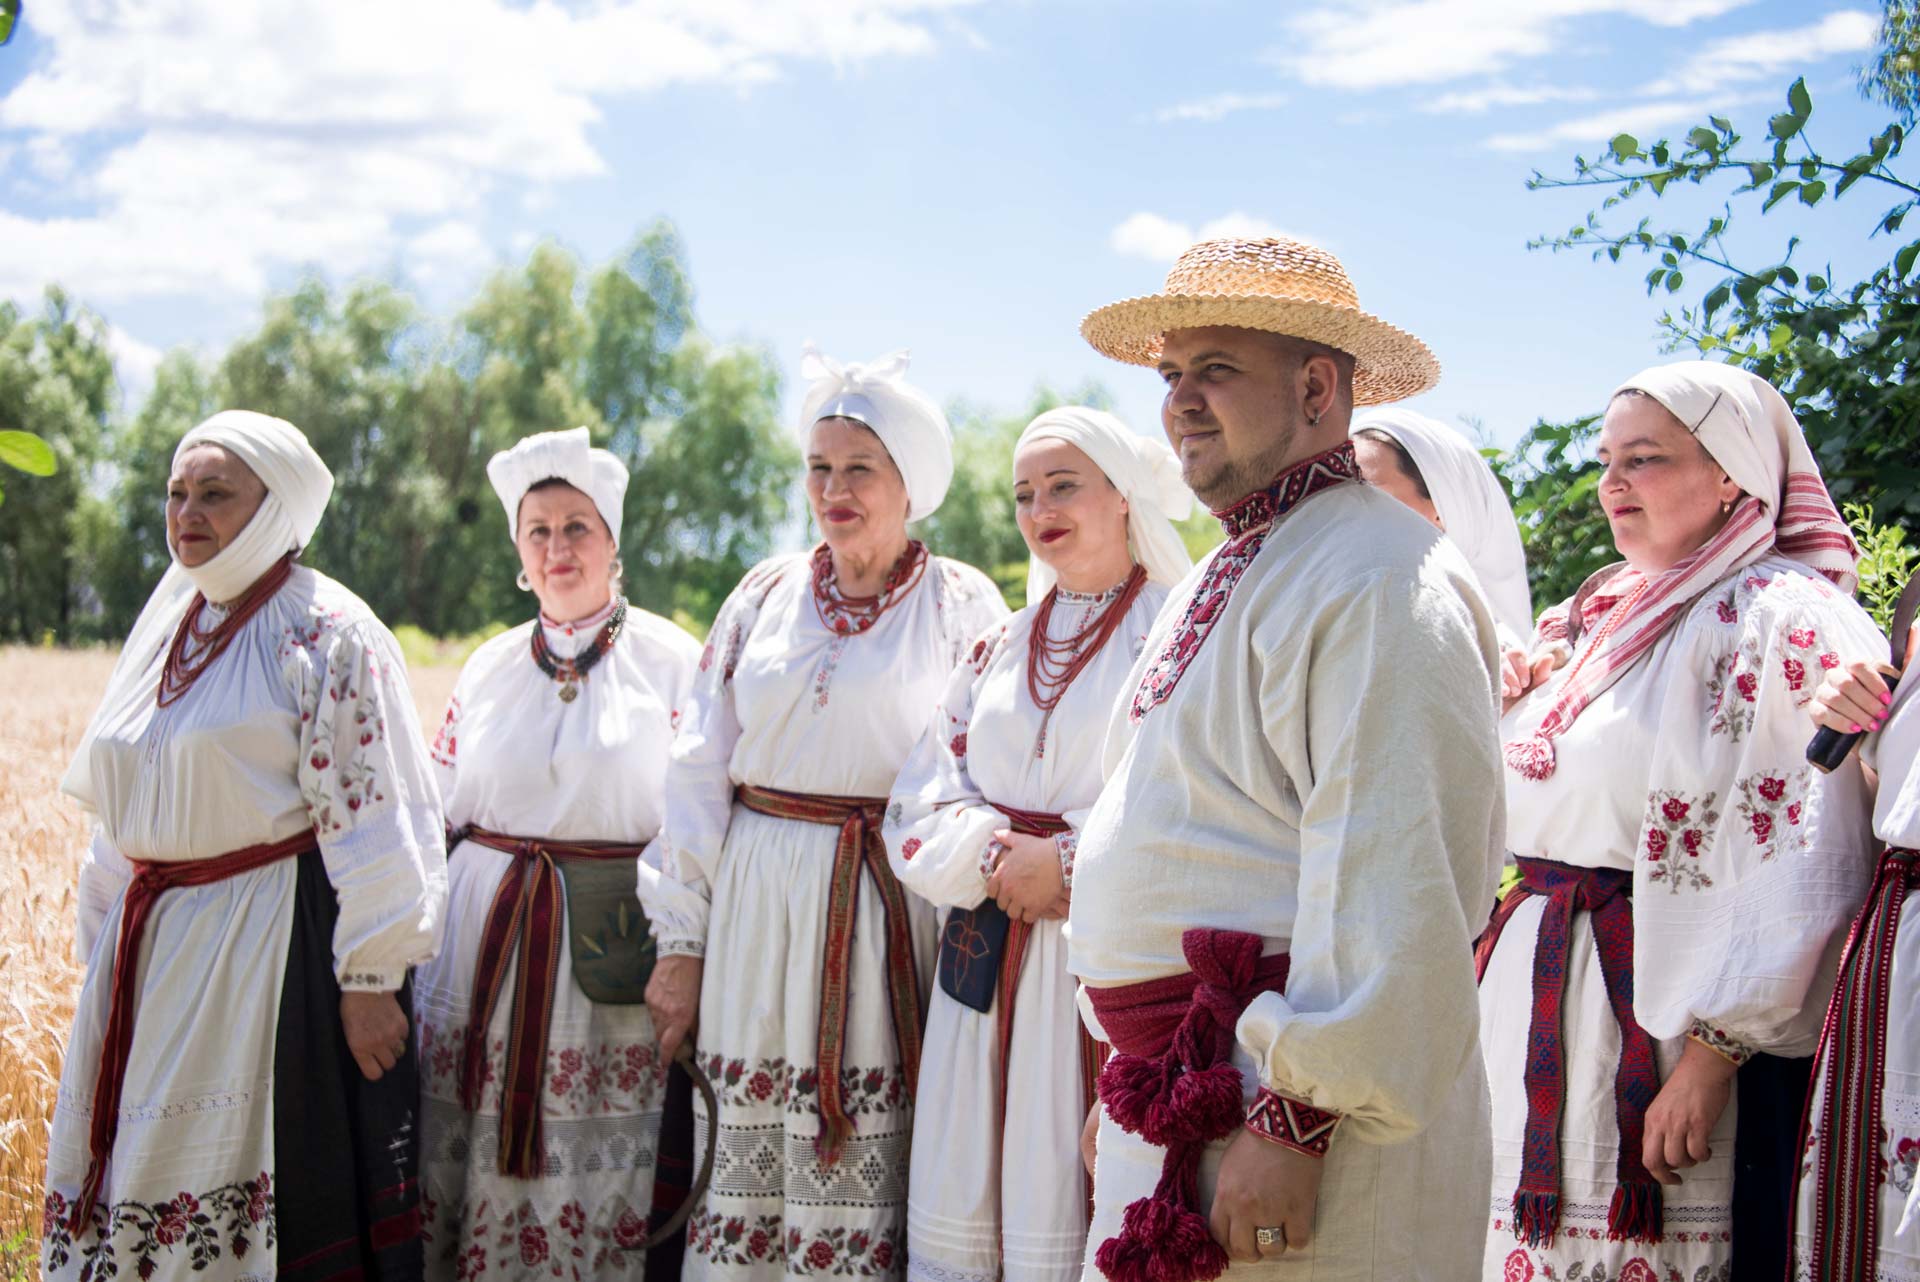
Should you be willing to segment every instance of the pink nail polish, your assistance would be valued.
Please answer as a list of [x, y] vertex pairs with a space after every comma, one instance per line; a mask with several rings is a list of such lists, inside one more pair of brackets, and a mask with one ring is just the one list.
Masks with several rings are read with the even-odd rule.
[[1874, 731], [1878, 731], [1881, 727], [1882, 723], [1880, 719], [1876, 719], [1871, 722], [1871, 729]]
[[1856, 723], [1850, 725], [1849, 729], [1850, 733], [1858, 734], [1863, 732], [1863, 727]]
[[1890, 706], [1893, 700], [1892, 693], [1881, 693], [1880, 700], [1883, 706]]

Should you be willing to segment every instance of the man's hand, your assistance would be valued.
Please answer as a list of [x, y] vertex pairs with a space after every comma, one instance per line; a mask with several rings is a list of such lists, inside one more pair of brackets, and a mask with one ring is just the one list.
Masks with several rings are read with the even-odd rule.
[[340, 1016], [348, 1046], [364, 1077], [369, 1081], [377, 1081], [406, 1055], [409, 1047], [409, 1024], [393, 992], [347, 991], [341, 995]]
[[987, 892], [1015, 921], [1032, 922], [1047, 918], [1058, 908], [1065, 893], [1064, 876], [1058, 848], [1051, 838], [1038, 837], [1003, 829], [993, 833], [994, 838], [1006, 848], [987, 884]]
[[672, 954], [658, 959], [645, 991], [644, 998], [658, 1037], [663, 1060], [672, 1061], [681, 1043], [696, 1031], [703, 974], [703, 958]]
[[1666, 1185], [1683, 1182], [1676, 1172], [1711, 1158], [1709, 1138], [1728, 1103], [1736, 1065], [1709, 1048], [1689, 1039], [1673, 1072], [1646, 1111], [1642, 1161], [1656, 1180]]
[[[1255, 1263], [1288, 1250], [1302, 1250], [1310, 1244], [1324, 1160], [1268, 1140], [1242, 1129], [1229, 1144], [1221, 1164], [1210, 1217], [1210, 1233], [1236, 1263]], [[1256, 1242], [1257, 1228], [1281, 1228], [1285, 1241], [1262, 1249]]]

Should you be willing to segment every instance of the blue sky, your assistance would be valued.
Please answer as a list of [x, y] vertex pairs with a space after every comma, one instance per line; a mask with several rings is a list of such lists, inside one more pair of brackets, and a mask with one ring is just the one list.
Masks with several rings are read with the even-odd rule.
[[[183, 344], [212, 352], [257, 322], [262, 297], [316, 264], [337, 280], [370, 273], [405, 282], [442, 310], [462, 302], [486, 273], [549, 237], [598, 262], [659, 214], [676, 221], [688, 250], [702, 326], [717, 339], [766, 345], [784, 365], [789, 408], [803, 339], [847, 360], [911, 347], [916, 378], [939, 398], [1011, 410], [1041, 381], [1064, 387], [1097, 378], [1136, 428], [1157, 424], [1155, 376], [1097, 358], [1076, 335], [1089, 308], [1156, 288], [1177, 249], [1201, 233], [1277, 229], [1325, 244], [1344, 259], [1366, 307], [1428, 340], [1446, 373], [1418, 407], [1507, 443], [1530, 422], [1593, 410], [1617, 381], [1662, 356], [1643, 269], [1525, 250], [1528, 237], [1576, 223], [1591, 202], [1583, 193], [1527, 193], [1529, 171], [1562, 172], [1622, 129], [1648, 140], [1719, 111], [1761, 135], [1795, 74], [1815, 91], [1817, 136], [1844, 156], [1885, 122], [1853, 89], [1878, 10], [1866, 0], [661, 0], [529, 5], [491, 0], [285, 0], [27, 0], [23, 32], [0, 53], [0, 293], [25, 300], [57, 280], [110, 319], [128, 394], [139, 397], [159, 351]], [[1863, 188], [1829, 213], [1778, 213], [1747, 238], [1767, 252], [1798, 230], [1803, 262], [1868, 265], [1874, 198]], [[1668, 199], [1678, 226], [1709, 206]]]

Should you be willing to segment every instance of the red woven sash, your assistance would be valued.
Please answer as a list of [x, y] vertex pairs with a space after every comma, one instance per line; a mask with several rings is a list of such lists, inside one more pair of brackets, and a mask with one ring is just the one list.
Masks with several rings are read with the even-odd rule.
[[[998, 1049], [998, 1092], [1001, 1126], [1005, 1126], [1009, 1062], [1012, 1038], [1015, 997], [1033, 929], [1032, 923], [1011, 920], [993, 1001]], [[1070, 830], [1063, 816], [988, 803], [1008, 818], [1012, 830], [1029, 836], [1051, 838]]]
[[463, 1052], [460, 1100], [469, 1113], [478, 1109], [485, 1081], [488, 1031], [504, 986], [505, 974], [517, 937], [520, 948], [500, 1105], [500, 1140], [497, 1164], [502, 1175], [530, 1179], [542, 1175], [543, 1149], [542, 1101], [546, 1085], [546, 1047], [554, 1004], [564, 925], [564, 892], [557, 861], [576, 860], [639, 860], [645, 845], [605, 842], [570, 842], [512, 836], [475, 828], [452, 835], [513, 857], [515, 864], [501, 879], [482, 928]]
[[925, 1012], [905, 893], [891, 870], [881, 830], [887, 799], [819, 796], [741, 785], [735, 798], [749, 810], [772, 817], [839, 827], [831, 876], [817, 1048], [821, 1128], [815, 1148], [824, 1165], [836, 1164], [855, 1125], [845, 1109], [843, 1071], [851, 983], [852, 947], [863, 863], [886, 916], [886, 985], [897, 1050], [910, 1099], [915, 1094]]
[[1533, 1000], [1524, 1079], [1528, 1103], [1520, 1182], [1512, 1200], [1515, 1235], [1530, 1246], [1551, 1245], [1559, 1220], [1560, 1123], [1565, 1093], [1565, 1052], [1562, 1029], [1562, 1011], [1573, 913], [1588, 912], [1610, 1005], [1621, 1032], [1622, 1049], [1614, 1086], [1620, 1149], [1608, 1219], [1609, 1240], [1662, 1241], [1661, 1190], [1641, 1162], [1645, 1112], [1660, 1087], [1652, 1040], [1633, 1015], [1631, 872], [1623, 869], [1583, 868], [1535, 858], [1518, 860], [1524, 878], [1504, 899], [1476, 947], [1476, 968], [1481, 978], [1502, 930], [1520, 903], [1534, 897], [1546, 897], [1534, 954]]
[[68, 1222], [71, 1233], [80, 1234], [91, 1219], [117, 1132], [118, 1115], [133, 1036], [137, 994], [139, 956], [147, 920], [160, 895], [174, 888], [206, 885], [317, 849], [314, 835], [307, 830], [276, 843], [256, 845], [206, 859], [173, 862], [129, 860], [134, 871], [124, 895], [99, 1070], [93, 1092], [88, 1171]]
[[1116, 1125], [1166, 1150], [1160, 1178], [1152, 1195], [1132, 1202], [1124, 1212], [1121, 1233], [1099, 1245], [1095, 1263], [1111, 1282], [1204, 1282], [1223, 1273], [1228, 1259], [1197, 1210], [1199, 1162], [1208, 1143], [1230, 1135], [1245, 1122], [1241, 1075], [1229, 1060], [1239, 1017], [1256, 995], [1284, 990], [1290, 959], [1286, 953], [1262, 958], [1260, 936], [1239, 932], [1196, 929], [1184, 932], [1182, 943], [1190, 972], [1138, 984], [1088, 990], [1096, 1015], [1115, 1051], [1099, 1075], [1099, 1096]]
[[[1849, 935], [1815, 1063], [1815, 1077], [1827, 1074], [1819, 1127], [1821, 1158], [1817, 1169], [1813, 1242], [1810, 1264], [1812, 1282], [1843, 1282], [1875, 1276], [1879, 1239], [1878, 1213], [1885, 1168], [1881, 1155], [1881, 1109], [1894, 946], [1907, 892], [1920, 884], [1920, 853], [1897, 847], [1886, 850], [1872, 890]], [[1807, 1117], [1802, 1125], [1801, 1152], [1807, 1148]]]

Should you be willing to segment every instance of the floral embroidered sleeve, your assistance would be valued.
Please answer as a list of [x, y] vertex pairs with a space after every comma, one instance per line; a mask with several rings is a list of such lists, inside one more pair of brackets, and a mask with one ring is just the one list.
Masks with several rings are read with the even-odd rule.
[[1685, 648], [1663, 703], [1634, 869], [1635, 1016], [1656, 1037], [1689, 1036], [1737, 1063], [1757, 1049], [1794, 1056], [1809, 1053], [1817, 1037], [1839, 943], [1870, 877], [1870, 798], [1856, 757], [1828, 776], [1814, 771], [1803, 755], [1813, 728], [1806, 709], [1823, 672], [1845, 655], [1884, 651], [1885, 644], [1863, 611], [1823, 581], [1770, 558], [1710, 591], [1681, 624], [1675, 644]]
[[87, 849], [82, 855], [78, 881], [78, 912], [76, 926], [76, 960], [83, 965], [87, 964], [106, 918], [132, 878], [132, 866], [113, 845], [97, 823]]
[[443, 814], [425, 738], [418, 723], [398, 645], [379, 623], [365, 619], [331, 626], [295, 670], [302, 716], [298, 773], [301, 789], [340, 908], [334, 936], [334, 968], [343, 990], [392, 991], [399, 987], [409, 967], [432, 956], [439, 946], [447, 889]]
[[955, 669], [922, 737], [895, 781], [883, 830], [892, 866], [901, 882], [934, 905], [973, 908], [983, 901], [990, 868], [986, 853], [993, 831], [1008, 824], [1004, 815], [986, 803], [968, 771], [969, 732], [975, 694], [1001, 652], [1007, 629], [998, 623], [975, 639]]
[[638, 894], [650, 920], [661, 955], [703, 956], [713, 882], [730, 823], [733, 801], [732, 754], [742, 732], [734, 701], [734, 674], [765, 601], [792, 566], [793, 557], [766, 561], [748, 573], [720, 609], [677, 712], [678, 722], [667, 773], [663, 828], [657, 840], [660, 861], [642, 860], [638, 870]]

